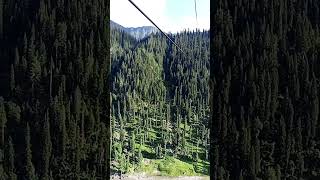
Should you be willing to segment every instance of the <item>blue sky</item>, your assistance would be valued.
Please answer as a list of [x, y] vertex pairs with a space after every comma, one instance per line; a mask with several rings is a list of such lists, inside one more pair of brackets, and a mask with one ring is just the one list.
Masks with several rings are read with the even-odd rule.
[[[165, 31], [174, 33], [187, 29], [191, 30], [196, 29], [204, 29], [208, 30], [210, 26], [210, 0], [196, 0], [197, 6], [198, 21], [196, 21], [195, 8], [194, 0], [131, 0], [136, 4], [161, 28]], [[126, 27], [132, 27], [147, 26], [152, 25], [140, 12], [131, 5], [128, 0], [110, 0], [111, 4], [110, 9], [110, 19]]]

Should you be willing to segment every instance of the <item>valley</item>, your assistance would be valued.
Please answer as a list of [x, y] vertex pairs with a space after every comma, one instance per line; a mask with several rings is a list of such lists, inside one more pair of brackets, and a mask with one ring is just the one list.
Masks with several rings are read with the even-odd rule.
[[145, 173], [151, 176], [156, 175], [173, 177], [184, 176], [198, 176], [209, 175], [209, 115], [210, 110], [209, 105], [209, 33], [205, 31], [183, 32], [171, 36], [184, 50], [184, 54], [177, 50], [166, 38], [159, 34], [153, 34], [140, 41], [118, 28], [111, 28], [111, 99], [111, 126], [112, 130], [111, 171], [117, 174]]

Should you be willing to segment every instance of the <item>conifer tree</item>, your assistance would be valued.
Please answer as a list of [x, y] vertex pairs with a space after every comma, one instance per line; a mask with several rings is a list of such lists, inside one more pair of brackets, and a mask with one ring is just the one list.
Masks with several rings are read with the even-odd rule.
[[17, 176], [15, 172], [15, 152], [11, 137], [9, 137], [8, 140], [7, 148], [6, 152], [7, 156], [7, 163], [8, 171], [7, 169], [8, 175], [8, 179], [13, 180], [17, 180]]
[[48, 114], [46, 114], [44, 118], [44, 122], [42, 132], [42, 138], [41, 136], [42, 142], [42, 147], [41, 158], [42, 160], [41, 165], [42, 169], [41, 174], [41, 179], [49, 179], [49, 170], [51, 154], [52, 147], [50, 131], [50, 124]]
[[1, 96], [0, 98], [0, 122], [1, 128], [0, 126], [1, 130], [0, 128], [1, 134], [0, 132], [1, 138], [0, 137], [1, 142], [1, 147], [4, 147], [5, 143], [5, 129], [7, 121], [7, 117], [4, 105], [4, 100]]
[[13, 92], [15, 88], [15, 72], [13, 64], [11, 65], [10, 76], [10, 91]]
[[32, 157], [31, 142], [31, 137], [29, 123], [27, 123], [26, 128], [24, 134], [25, 134], [25, 138], [24, 161], [24, 171], [23, 176], [28, 179], [32, 179], [32, 180], [36, 179], [35, 169], [32, 161]]
[[[1, 163], [0, 166], [0, 179], [3, 180], [7, 179], [7, 174], [4, 169], [3, 163]], [[3, 162], [4, 154], [3, 150], [1, 148], [0, 150], [0, 161]]]

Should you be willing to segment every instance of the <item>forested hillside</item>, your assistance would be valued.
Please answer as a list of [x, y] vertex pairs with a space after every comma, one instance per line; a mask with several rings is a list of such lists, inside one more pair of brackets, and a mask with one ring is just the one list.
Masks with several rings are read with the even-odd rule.
[[0, 154], [0, 179], [7, 180], [19, 179], [23, 180], [48, 179], [107, 179], [109, 175], [109, 109], [108, 75], [109, 65], [109, 1], [101, 0], [11, 0], [0, 0]]
[[185, 175], [208, 174], [209, 164], [209, 131], [208, 127], [209, 113], [209, 33], [205, 31], [183, 32], [172, 36], [175, 42], [180, 45], [184, 52], [178, 51], [176, 47], [160, 34], [152, 35], [140, 42], [124, 32], [111, 29], [111, 53], [112, 69], [111, 98], [112, 154], [111, 169], [115, 172], [129, 173], [139, 171], [150, 173], [159, 170], [161, 175]]
[[320, 18], [320, 0], [284, 0], [280, 1], [274, 0], [265, 1], [243, 0], [215, 0], [213, 8], [213, 39], [211, 73], [213, 95], [211, 137], [212, 150], [211, 155], [213, 162], [211, 166], [212, 179], [245, 179], [249, 180], [260, 179], [276, 180], [285, 179], [320, 179], [320, 127], [319, 118], [320, 38], [319, 28]]

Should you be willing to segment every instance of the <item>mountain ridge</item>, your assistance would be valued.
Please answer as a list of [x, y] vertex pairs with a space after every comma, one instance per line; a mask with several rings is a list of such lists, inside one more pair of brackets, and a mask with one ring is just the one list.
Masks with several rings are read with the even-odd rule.
[[119, 24], [114, 21], [110, 20], [110, 28], [117, 29], [121, 30], [126, 32], [132, 36], [137, 40], [140, 40], [145, 38], [151, 35], [152, 34], [158, 33], [159, 31], [156, 27], [152, 26], [148, 26], [134, 27], [125, 27]]

